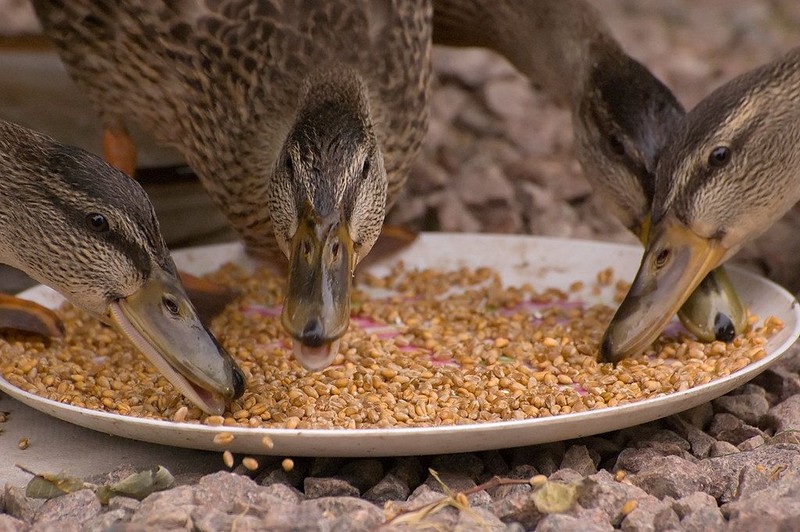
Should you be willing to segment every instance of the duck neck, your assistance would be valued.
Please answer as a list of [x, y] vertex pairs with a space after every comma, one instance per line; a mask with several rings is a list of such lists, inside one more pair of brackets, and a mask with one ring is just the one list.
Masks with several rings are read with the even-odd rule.
[[434, 0], [434, 43], [453, 46], [478, 46], [488, 48], [502, 55], [560, 105], [569, 106], [583, 91], [590, 67], [598, 60], [597, 52], [616, 54], [623, 53], [600, 16], [594, 8], [581, 0], [495, 0], [491, 2], [465, 2], [461, 0]]

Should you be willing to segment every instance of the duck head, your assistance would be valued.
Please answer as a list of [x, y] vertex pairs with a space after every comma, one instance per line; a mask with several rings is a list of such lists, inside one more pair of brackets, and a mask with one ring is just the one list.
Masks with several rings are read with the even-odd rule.
[[289, 263], [288, 282], [281, 321], [294, 340], [294, 357], [308, 370], [320, 370], [328, 366], [338, 353], [338, 340], [349, 327], [351, 286], [355, 267], [370, 250], [380, 233], [386, 209], [387, 176], [371, 120], [366, 86], [356, 74], [336, 72], [313, 79], [305, 85], [294, 124], [287, 137], [273, 173], [270, 189], [270, 209], [276, 238]]
[[153, 208], [145, 192], [137, 182], [84, 151], [59, 145], [46, 137], [4, 123], [0, 128], [0, 138], [14, 135], [16, 148], [0, 140], [0, 159], [7, 157], [5, 173], [0, 180], [2, 241], [2, 260], [58, 291], [75, 304], [120, 330], [158, 369], [183, 394], [207, 413], [221, 414], [229, 402], [243, 393], [245, 382], [243, 372], [200, 321], [179, 280], [175, 266], [161, 235]]
[[650, 233], [640, 267], [632, 286], [605, 333], [601, 349], [604, 359], [614, 361], [641, 352], [658, 336], [672, 315], [709, 271], [733, 255], [743, 244], [761, 234], [800, 198], [797, 175], [800, 170], [800, 127], [800, 109], [797, 105], [800, 95], [800, 53], [795, 51], [779, 61], [746, 74], [720, 87], [689, 113], [669, 138], [658, 163]]
[[[623, 224], [643, 242], [647, 244], [651, 222], [651, 206], [655, 192], [655, 175], [657, 161], [671, 131], [677, 127], [685, 114], [682, 107], [670, 90], [645, 67], [622, 51], [614, 41], [600, 39], [589, 47], [590, 66], [581, 91], [574, 99], [577, 103], [573, 113], [578, 155], [588, 180]], [[708, 341], [718, 339], [727, 341], [746, 327], [747, 314], [724, 270], [714, 270], [698, 285], [677, 312], [682, 323], [700, 339]]]

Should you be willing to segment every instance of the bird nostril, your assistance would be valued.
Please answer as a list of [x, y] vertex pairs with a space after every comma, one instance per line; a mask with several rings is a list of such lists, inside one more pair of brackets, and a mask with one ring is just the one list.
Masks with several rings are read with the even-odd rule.
[[233, 382], [234, 394], [233, 399], [236, 399], [242, 396], [245, 390], [246, 386], [246, 379], [242, 370], [238, 366], [234, 365], [233, 370]]
[[716, 340], [726, 342], [731, 342], [736, 336], [735, 326], [731, 320], [727, 315], [718, 312], [714, 321], [714, 331]]
[[303, 330], [299, 339], [304, 345], [311, 347], [319, 347], [324, 343], [322, 322], [319, 318], [314, 317], [307, 322]]

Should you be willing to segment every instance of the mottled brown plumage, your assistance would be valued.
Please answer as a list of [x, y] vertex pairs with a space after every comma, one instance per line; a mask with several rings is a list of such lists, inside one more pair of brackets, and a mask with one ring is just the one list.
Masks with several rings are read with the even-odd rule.
[[45, 136], [13, 124], [0, 121], [0, 262], [17, 268], [61, 293], [79, 307], [116, 326], [185, 394], [207, 412], [220, 413], [234, 396], [243, 392], [244, 378], [237, 366], [202, 325], [178, 278], [176, 269], [159, 229], [154, 210], [141, 186], [126, 175], [83, 150], [62, 145]]
[[653, 227], [640, 268], [631, 290], [609, 326], [603, 346], [605, 357], [614, 360], [640, 351], [659, 334], [664, 325], [663, 310], [678, 307], [707, 271], [730, 258], [747, 242], [764, 232], [800, 199], [800, 104], [800, 47], [771, 63], [753, 70], [721, 86], [696, 106], [670, 135], [658, 163], [652, 213]]
[[96, 106], [107, 126], [135, 121], [169, 145], [178, 149], [203, 180], [204, 185], [252, 250], [260, 254], [274, 247], [266, 201], [271, 173], [298, 111], [305, 82], [318, 73], [349, 68], [362, 79], [370, 107], [369, 112], [388, 178], [388, 205], [395, 199], [426, 129], [430, 15], [426, 1], [318, 1], [312, 0], [251, 2], [243, 0], [162, 2], [137, 1], [114, 3], [93, 0], [61, 1], [36, 0], [35, 6], [48, 36], [54, 40], [72, 76]]
[[107, 130], [120, 130], [133, 120], [182, 153], [253, 255], [272, 260], [289, 257], [289, 283], [283, 321], [290, 333], [308, 349], [328, 345], [347, 330], [350, 278], [355, 264], [368, 253], [379, 233], [386, 209], [395, 201], [426, 130], [430, 60], [431, 8], [429, 0], [276, 0], [256, 2], [251, 0], [150, 2], [145, 0], [113, 3], [99, 0], [38, 0], [33, 2], [47, 34], [54, 40], [72, 76], [99, 109]]

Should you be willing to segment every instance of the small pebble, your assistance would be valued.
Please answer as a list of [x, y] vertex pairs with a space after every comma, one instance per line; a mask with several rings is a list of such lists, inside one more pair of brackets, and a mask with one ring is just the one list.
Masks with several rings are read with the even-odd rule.
[[24, 437], [19, 440], [18, 444], [18, 448], [22, 450], [24, 450], [28, 448], [30, 443], [28, 438]]

